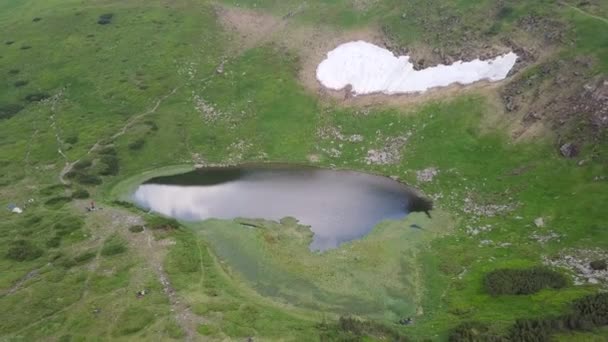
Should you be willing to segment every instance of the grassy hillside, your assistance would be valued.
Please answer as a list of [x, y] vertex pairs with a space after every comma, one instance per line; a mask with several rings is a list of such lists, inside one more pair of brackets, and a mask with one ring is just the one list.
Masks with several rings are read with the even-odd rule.
[[[446, 340], [458, 325], [462, 334], [507, 336], [518, 329], [515, 321], [569, 315], [573, 301], [606, 289], [608, 279], [598, 272], [592, 281], [579, 273], [574, 264], [607, 258], [608, 146], [601, 93], [608, 69], [608, 8], [603, 2], [505, 1], [239, 1], [22, 1], [0, 0], [0, 308], [0, 340], [245, 340], [354, 340], [377, 339]], [[380, 173], [413, 185], [436, 202], [432, 221], [415, 215], [403, 220], [382, 223], [367, 237], [319, 255], [306, 249], [311, 232], [290, 220], [278, 222], [259, 221], [255, 230], [233, 221], [213, 220], [186, 225], [152, 216], [122, 201], [130, 188], [153, 175], [166, 174], [202, 165], [273, 161], [302, 163]], [[437, 91], [427, 97], [395, 100], [386, 98], [367, 103], [351, 102], [310, 88], [303, 79], [310, 56], [306, 42], [360, 34], [371, 31], [397, 52], [408, 52], [424, 66], [513, 47], [528, 54], [520, 70], [499, 85]], [[568, 278], [565, 288], [545, 288], [533, 294], [490, 296], [485, 286], [487, 273], [500, 269], [521, 269], [544, 265]], [[604, 340], [608, 333], [601, 323], [547, 332], [560, 340]], [[260, 20], [249, 32], [228, 27], [221, 13], [237, 9]], [[389, 164], [374, 164], [365, 159], [373, 149], [396, 155]], [[581, 151], [573, 158], [563, 158], [558, 148], [569, 141]], [[419, 180], [416, 172], [432, 167], [439, 172], [430, 182]], [[433, 228], [422, 232], [407, 230], [413, 219]], [[25, 209], [21, 215], [9, 212], [11, 203]], [[414, 325], [399, 325], [398, 319], [414, 317]], [[91, 199], [104, 210], [87, 212]]]

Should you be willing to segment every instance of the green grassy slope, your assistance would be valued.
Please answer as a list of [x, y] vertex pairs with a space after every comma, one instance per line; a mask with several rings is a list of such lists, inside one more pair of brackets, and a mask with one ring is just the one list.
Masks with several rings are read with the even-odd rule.
[[[231, 222], [213, 220], [156, 235], [174, 240], [163, 264], [174, 288], [202, 321], [196, 324], [198, 339], [315, 340], [352, 336], [333, 325], [340, 315], [353, 314], [379, 322], [412, 338], [444, 340], [450, 329], [464, 321], [483, 321], [498, 331], [505, 331], [514, 320], [563, 313], [571, 300], [596, 292], [601, 287], [587, 284], [525, 296], [490, 297], [483, 289], [483, 275], [496, 268], [533, 266], [567, 249], [607, 249], [608, 198], [606, 140], [586, 150], [575, 160], [561, 158], [550, 138], [514, 143], [501, 125], [487, 125], [498, 116], [495, 104], [482, 91], [405, 107], [346, 108], [330, 100], [321, 100], [300, 85], [298, 53], [271, 42], [228, 58], [227, 33], [219, 25], [211, 3], [203, 1], [7, 1], [0, 1], [0, 109], [16, 115], [0, 120], [0, 328], [0, 340], [179, 340], [186, 336], [157, 277], [131, 239], [114, 255], [102, 251], [116, 233], [128, 239], [128, 223], [116, 221], [123, 215], [148, 216], [132, 208], [107, 215], [88, 215], [83, 209], [88, 203], [70, 198], [76, 190], [85, 189], [110, 212], [117, 205], [111, 201], [142, 179], [142, 172], [168, 166], [163, 172], [182, 170], [171, 165], [257, 161], [309, 162], [309, 155], [319, 156], [319, 166], [334, 166], [397, 176], [433, 197], [445, 221], [434, 221], [441, 233], [411, 237], [415, 232], [402, 230], [410, 221], [383, 223], [367, 238], [318, 256], [306, 250], [309, 232], [289, 223], [263, 223], [264, 228], [253, 230]], [[603, 21], [552, 1], [506, 1], [501, 9], [491, 1], [383, 1], [310, 1], [300, 8], [300, 1], [238, 1], [239, 6], [254, 7], [281, 16], [294, 11], [293, 26], [326, 25], [336, 28], [378, 26], [398, 44], [457, 50], [463, 46], [460, 36], [494, 43], [518, 30], [518, 20], [532, 12], [564, 23], [566, 42], [549, 58], [570, 61], [583, 55], [596, 59], [591, 75], [600, 75], [608, 70], [607, 26]], [[367, 150], [383, 148], [387, 138], [409, 136], [397, 164], [367, 165]], [[92, 161], [77, 171], [103, 181], [95, 185], [76, 177], [68, 187], [58, 181], [65, 162]], [[466, 210], [467, 199], [481, 205], [510, 205], [513, 210], [491, 217], [477, 216]], [[363, 142], [336, 141], [336, 137], [318, 137], [318, 130], [338, 126], [343, 135], [360, 134]], [[559, 335], [562, 340], [602, 340], [608, 332], [601, 330]], [[415, 171], [433, 166], [441, 170], [431, 183], [418, 183]], [[531, 235], [556, 233], [561, 236], [541, 245]], [[416, 316], [416, 324], [404, 327], [394, 323], [401, 316]], [[12, 214], [4, 208], [11, 203], [26, 207], [23, 215]], [[100, 15], [113, 13], [110, 25], [97, 24]], [[95, 144], [114, 147], [112, 152], [90, 151]], [[489, 225], [493, 228], [472, 236], [470, 229]], [[533, 220], [543, 216], [547, 227], [534, 228]], [[142, 301], [133, 294], [144, 288], [151, 291]], [[607, 13], [600, 3], [597, 16]], [[215, 70], [225, 60], [222, 75]], [[104, 173], [113, 162], [119, 167]]]

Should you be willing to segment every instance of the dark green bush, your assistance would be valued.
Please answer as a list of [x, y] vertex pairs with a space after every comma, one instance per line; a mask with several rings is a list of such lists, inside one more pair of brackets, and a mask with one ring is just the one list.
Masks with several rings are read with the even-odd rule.
[[608, 293], [601, 293], [599, 294], [587, 296], [575, 301], [573, 304], [572, 313], [564, 318], [564, 325], [571, 330], [587, 330], [608, 325]]
[[86, 173], [74, 171], [71, 171], [65, 176], [70, 179], [74, 179], [77, 182], [84, 185], [97, 185], [102, 184], [102, 180], [100, 177]]
[[527, 269], [501, 269], [490, 272], [485, 276], [484, 283], [486, 291], [493, 296], [504, 295], [523, 295], [532, 294], [546, 288], [550, 288], [557, 289], [565, 287], [567, 283], [566, 277], [560, 273], [544, 267], [536, 267]]
[[95, 258], [96, 254], [94, 251], [87, 251], [73, 258], [79, 264], [84, 263], [94, 258]]
[[130, 209], [134, 209], [137, 208], [133, 203], [125, 201], [120, 200], [116, 200], [112, 202], [115, 205], [120, 206], [124, 208]]
[[98, 154], [103, 155], [117, 155], [117, 153], [116, 149], [112, 146], [103, 146], [98, 152]]
[[90, 195], [88, 191], [84, 189], [76, 189], [72, 194], [72, 198], [77, 199], [85, 199], [90, 197]]
[[140, 150], [145, 144], [145, 140], [140, 138], [130, 143], [129, 142], [128, 148], [131, 150]]
[[118, 158], [114, 155], [113, 155], [107, 154], [109, 155], [102, 155], [100, 159], [101, 164], [99, 173], [104, 176], [117, 175], [119, 171], [119, 162]]
[[52, 248], [56, 248], [60, 246], [62, 238], [60, 235], [54, 235], [53, 237], [48, 240], [47, 239], [46, 245], [47, 247]]
[[559, 328], [559, 320], [551, 319], [521, 319], [516, 321], [514, 325], [511, 328], [508, 336], [510, 341], [521, 341], [542, 342], [551, 340], [551, 335], [555, 333]]
[[144, 227], [140, 225], [133, 225], [135, 226], [130, 226], [129, 229], [130, 232], [137, 233], [142, 232], [144, 229]]
[[43, 250], [38, 247], [29, 241], [21, 239], [13, 242], [9, 248], [6, 254], [7, 258], [18, 261], [26, 261], [33, 260], [38, 258], [43, 255]]
[[51, 96], [47, 93], [37, 92], [39, 93], [34, 93], [28, 94], [25, 98], [26, 101], [31, 102], [38, 102], [46, 99], [50, 97]]
[[17, 80], [19, 81], [15, 81], [14, 84], [15, 87], [22, 87], [28, 84], [30, 82], [26, 80]]
[[0, 105], [0, 120], [3, 119], [8, 119], [14, 116], [24, 109], [24, 107], [18, 104], [3, 104], [5, 105]]
[[59, 208], [66, 204], [67, 203], [71, 202], [72, 198], [70, 197], [61, 196], [57, 196], [49, 199], [44, 203], [47, 206], [53, 208]]
[[72, 145], [77, 143], [79, 140], [79, 136], [76, 134], [69, 134], [71, 135], [67, 135], [64, 140], [65, 142]]
[[388, 326], [372, 321], [363, 321], [353, 317], [345, 316], [341, 316], [336, 325], [324, 323], [318, 326], [321, 341], [364, 341], [374, 339], [393, 341], [408, 341], [409, 339], [401, 334], [396, 330]]
[[117, 235], [113, 235], [105, 241], [101, 251], [102, 256], [111, 256], [123, 253], [127, 250], [127, 245], [125, 241], [121, 237]]
[[501, 20], [511, 17], [514, 12], [513, 8], [509, 6], [505, 5], [502, 5], [498, 11], [496, 17], [498, 18], [497, 19]]
[[147, 227], [153, 230], [160, 230], [158, 229], [166, 230], [170, 230], [177, 229], [181, 226], [177, 220], [160, 216], [152, 216], [146, 218]]
[[20, 70], [18, 69], [10, 69], [8, 73], [11, 75], [16, 75], [20, 73]]
[[113, 13], [107, 13], [99, 16], [97, 23], [101, 25], [107, 25], [111, 23], [112, 21], [113, 15], [114, 17]]
[[478, 322], [465, 322], [452, 329], [449, 334], [448, 340], [451, 342], [494, 342], [507, 341], [505, 338], [497, 334], [491, 332], [488, 326], [482, 323]]
[[41, 189], [40, 194], [44, 196], [50, 196], [62, 194], [65, 190], [67, 188], [66, 185], [60, 184], [54, 184]]
[[84, 223], [81, 219], [73, 217], [66, 217], [61, 222], [54, 224], [53, 228], [58, 236], [64, 236], [72, 233], [79, 230], [83, 227]]
[[81, 160], [75, 163], [72, 168], [75, 170], [83, 170], [89, 168], [91, 165], [92, 167], [92, 162], [93, 161], [84, 159], [85, 160]]
[[144, 120], [144, 124], [148, 125], [150, 129], [150, 131], [154, 132], [158, 131], [158, 126], [154, 121], [150, 120], [146, 120], [145, 122]]

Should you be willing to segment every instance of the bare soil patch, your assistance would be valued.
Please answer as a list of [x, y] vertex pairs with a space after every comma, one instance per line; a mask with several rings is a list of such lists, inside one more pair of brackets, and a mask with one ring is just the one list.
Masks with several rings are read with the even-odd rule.
[[235, 33], [235, 42], [234, 46], [241, 50], [250, 49], [262, 43], [270, 41], [276, 33], [284, 29], [286, 25], [286, 20], [263, 12], [239, 8], [223, 6], [217, 6], [215, 9], [220, 22], [225, 29], [231, 32]]

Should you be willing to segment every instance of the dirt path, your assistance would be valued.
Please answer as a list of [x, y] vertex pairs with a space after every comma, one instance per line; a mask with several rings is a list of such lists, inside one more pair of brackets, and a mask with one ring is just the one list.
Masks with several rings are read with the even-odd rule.
[[133, 225], [143, 225], [144, 223], [141, 217], [121, 209], [107, 207], [102, 211], [93, 213], [97, 219], [111, 227], [128, 241], [130, 250], [134, 251], [142, 258], [149, 268], [156, 276], [163, 289], [163, 293], [167, 296], [173, 317], [178, 324], [183, 330], [186, 336], [186, 341], [193, 341], [197, 339], [197, 326], [204, 322], [203, 318], [193, 313], [185, 300], [179, 296], [173, 287], [165, 270], [163, 265], [170, 246], [174, 244], [174, 241], [170, 239], [157, 239], [152, 232], [144, 226], [144, 230], [140, 233], [132, 233], [127, 228]]
[[0, 294], [0, 297], [6, 295], [10, 295], [20, 290], [24, 283], [30, 279], [37, 277], [41, 268], [37, 268], [29, 272], [24, 276], [15, 282], [13, 286], [8, 290], [4, 293]]
[[[114, 140], [119, 137], [123, 135], [137, 122], [142, 118], [151, 114], [155, 113], [160, 106], [166, 99], [175, 94], [180, 87], [179, 86], [174, 88], [167, 94], [163, 96], [156, 101], [154, 106], [150, 109], [144, 112], [129, 118], [123, 126], [118, 132], [111, 136], [111, 140]], [[101, 140], [99, 140], [89, 149], [85, 155], [76, 160], [72, 162], [67, 161], [67, 156], [66, 159], [66, 163], [64, 167], [60, 172], [59, 179], [62, 184], [69, 184], [70, 182], [65, 179], [65, 175], [72, 170], [73, 166], [83, 158], [91, 154], [97, 150], [101, 147]]]
[[581, 14], [585, 16], [599, 20], [605, 23], [606, 24], [608, 24], [608, 18], [603, 17], [586, 12], [586, 11], [575, 6], [564, 2], [561, 2], [561, 4], [576, 11]]
[[163, 291], [169, 300], [172, 312], [175, 319], [185, 333], [187, 342], [196, 340], [198, 335], [197, 331], [197, 327], [204, 322], [203, 318], [194, 314], [187, 303], [178, 295], [170, 283], [169, 278], [163, 266], [163, 262], [166, 255], [168, 245], [172, 244], [172, 240], [156, 240], [148, 229], [144, 228], [144, 231], [140, 235], [147, 240], [145, 244], [138, 243], [138, 250], [144, 257], [149, 265], [155, 273], [163, 288]]

